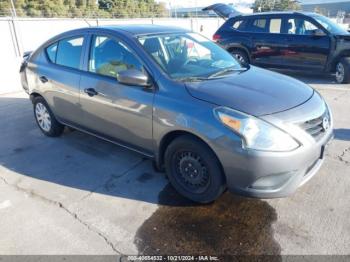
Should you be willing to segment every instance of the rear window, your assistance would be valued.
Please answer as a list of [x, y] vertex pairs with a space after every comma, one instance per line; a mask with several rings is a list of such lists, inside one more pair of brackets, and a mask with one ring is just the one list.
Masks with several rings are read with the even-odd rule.
[[[258, 33], [281, 33], [282, 29], [282, 18], [270, 18], [272, 19], [266, 18], [258, 18], [252, 19], [251, 17], [250, 23], [246, 22], [244, 26], [244, 31]], [[242, 23], [238, 25], [240, 28]]]
[[55, 43], [46, 48], [46, 52], [48, 57], [50, 61], [50, 62], [55, 63], [56, 63], [57, 44], [58, 45], [59, 44]]
[[282, 19], [278, 18], [275, 18], [270, 20], [269, 32], [272, 33], [281, 33]]
[[80, 59], [82, 50], [83, 42], [83, 37], [79, 37], [75, 38], [66, 39], [59, 41], [57, 50], [56, 61], [57, 64], [77, 69], [79, 69], [80, 65]]
[[267, 20], [265, 19], [257, 19], [253, 20], [250, 30], [250, 31], [255, 32], [267, 32], [266, 28], [267, 22]]
[[82, 51], [84, 37], [75, 37], [61, 40], [51, 45], [46, 48], [46, 53], [49, 60], [53, 63], [65, 66], [72, 68], [79, 69], [80, 67], [80, 59]]

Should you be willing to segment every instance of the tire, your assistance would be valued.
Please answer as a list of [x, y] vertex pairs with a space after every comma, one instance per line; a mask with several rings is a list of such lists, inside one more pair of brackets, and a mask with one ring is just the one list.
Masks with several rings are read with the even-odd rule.
[[165, 165], [166, 173], [172, 185], [179, 194], [195, 202], [204, 203], [209, 203], [214, 201], [222, 194], [226, 187], [224, 177], [222, 173], [220, 164], [216, 156], [208, 146], [199, 140], [190, 136], [180, 136], [173, 141], [167, 148], [165, 154]]
[[350, 58], [346, 58], [344, 57], [343, 59], [342, 57], [336, 65], [336, 79], [337, 83], [342, 84], [350, 83]]
[[240, 62], [242, 66], [245, 66], [249, 64], [250, 62], [249, 63], [249, 58], [245, 51], [237, 50], [239, 49], [233, 49], [235, 50], [231, 50], [231, 54]]
[[38, 125], [40, 129], [46, 136], [53, 137], [57, 137], [61, 135], [64, 129], [64, 126], [57, 121], [55, 117], [44, 98], [39, 96], [39, 97], [34, 98], [33, 103], [33, 107], [34, 115], [36, 122]]

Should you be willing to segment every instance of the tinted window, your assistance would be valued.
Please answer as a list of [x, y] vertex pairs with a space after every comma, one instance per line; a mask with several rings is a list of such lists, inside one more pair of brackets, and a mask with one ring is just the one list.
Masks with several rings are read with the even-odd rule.
[[267, 32], [267, 20], [262, 18], [258, 18], [260, 19], [256, 19], [252, 20], [251, 27], [250, 25], [249, 31], [254, 32]]
[[315, 25], [308, 21], [302, 18], [293, 18], [288, 20], [287, 24], [288, 34], [305, 35], [312, 35], [313, 33], [318, 27], [315, 26]]
[[59, 41], [57, 49], [56, 62], [57, 64], [73, 68], [79, 69], [80, 65], [80, 59], [82, 50], [83, 42], [83, 37], [79, 37], [75, 38], [72, 38], [66, 39]]
[[46, 52], [50, 61], [54, 63], [56, 62], [56, 57], [57, 47], [57, 43], [55, 43], [46, 48]]
[[246, 27], [247, 23], [248, 20], [244, 19], [245, 20], [237, 20], [233, 22], [233, 26], [232, 27], [237, 30], [240, 31], [244, 31]]
[[272, 33], [281, 33], [281, 31], [282, 19], [278, 18], [275, 18], [270, 20], [269, 32]]
[[92, 47], [90, 56], [89, 67], [89, 71], [103, 75], [114, 77], [116, 78], [119, 72], [130, 69], [137, 69], [141, 71], [143, 70], [142, 64], [140, 62], [135, 56], [123, 43], [108, 37], [104, 36], [95, 36], [92, 43]]

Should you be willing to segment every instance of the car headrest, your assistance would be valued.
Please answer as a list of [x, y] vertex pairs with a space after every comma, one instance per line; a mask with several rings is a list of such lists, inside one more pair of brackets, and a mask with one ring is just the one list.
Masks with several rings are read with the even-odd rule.
[[147, 52], [152, 53], [150, 54], [158, 52], [161, 48], [158, 38], [147, 38], [144, 43], [143, 45]]

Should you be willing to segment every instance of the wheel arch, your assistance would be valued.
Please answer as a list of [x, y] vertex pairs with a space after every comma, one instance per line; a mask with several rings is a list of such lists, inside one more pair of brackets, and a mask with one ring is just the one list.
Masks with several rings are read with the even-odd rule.
[[249, 60], [248, 62], [250, 63], [251, 62], [251, 58], [248, 48], [244, 47], [246, 46], [238, 45], [231, 45], [227, 47], [227, 51], [230, 53], [232, 53], [232, 51], [237, 50], [245, 53], [247, 57]]
[[197, 135], [191, 132], [183, 130], [175, 130], [169, 132], [163, 136], [159, 144], [159, 145], [156, 156], [156, 168], [162, 171], [164, 171], [164, 158], [167, 147], [177, 138], [183, 136], [188, 136], [193, 138], [201, 142], [207, 146], [209, 150], [211, 150], [216, 157], [220, 166], [221, 172], [226, 181], [226, 177], [221, 162], [216, 153], [209, 144], [204, 139]]
[[336, 66], [339, 61], [343, 58], [347, 58], [350, 59], [350, 51], [345, 51], [340, 53], [332, 59], [329, 66], [329, 71], [331, 72], [335, 72], [336, 70]]
[[35, 98], [38, 97], [44, 97], [42, 95], [36, 92], [32, 92], [30, 95], [30, 99], [33, 104]]

